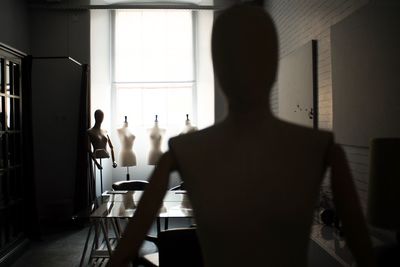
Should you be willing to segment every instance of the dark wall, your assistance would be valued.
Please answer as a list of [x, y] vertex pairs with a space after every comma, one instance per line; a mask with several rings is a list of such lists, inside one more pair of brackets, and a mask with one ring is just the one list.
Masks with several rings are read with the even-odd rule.
[[[318, 126], [322, 129], [332, 130], [332, 122], [335, 115], [332, 111], [332, 79], [331, 56], [331, 26], [343, 20], [367, 4], [369, 0], [353, 0], [345, 1], [329, 0], [289, 1], [271, 0], [266, 2], [266, 7], [275, 21], [279, 36], [280, 50], [280, 58], [282, 58], [314, 38], [317, 42], [317, 77], [318, 83], [317, 87], [318, 101]], [[351, 165], [353, 175], [363, 207], [365, 207], [367, 198], [368, 164], [368, 147], [355, 147], [350, 145], [344, 147]], [[275, 92], [271, 99], [273, 107], [278, 107], [278, 102], [277, 93]], [[327, 179], [324, 184], [324, 190], [329, 191], [329, 183]]]
[[31, 9], [30, 31], [32, 35], [31, 42], [31, 51], [34, 58], [32, 66], [32, 99], [34, 139], [35, 163], [35, 181], [38, 193], [37, 200], [40, 220], [68, 220], [72, 215], [75, 174], [75, 154], [77, 146], [76, 141], [78, 121], [78, 109], [80, 86], [80, 74], [81, 68], [70, 60], [50, 59], [35, 59], [35, 57], [71, 57], [82, 63], [90, 63], [90, 15], [89, 11], [38, 9]]
[[90, 12], [87, 10], [83, 10], [79, 11], [42, 9], [30, 9], [30, 16], [31, 48], [31, 52], [34, 57], [43, 56], [69, 56], [84, 64], [90, 62]]
[[395, 137], [400, 137], [400, 87], [398, 79], [398, 73], [400, 69], [400, 2], [398, 7], [380, 4], [370, 4], [356, 12], [344, 20], [332, 26], [331, 35], [332, 57], [333, 115], [333, 129], [338, 143], [367, 147], [372, 138]]
[[68, 59], [34, 59], [32, 63], [32, 110], [33, 130], [34, 166], [38, 208], [40, 219], [44, 220], [67, 220], [72, 217], [76, 170], [77, 141], [79, 106], [79, 100], [81, 81], [82, 67]]
[[[280, 58], [282, 58], [307, 42], [313, 39], [317, 40], [317, 63], [318, 125], [321, 129], [333, 130], [333, 122], [336, 114], [333, 111], [333, 96], [335, 88], [332, 83], [332, 60], [331, 34], [332, 26], [343, 21], [362, 9], [367, 5], [379, 3], [387, 3], [395, 5], [395, 1], [381, 0], [323, 0], [294, 1], [270, 0], [265, 3], [277, 26], [280, 39]], [[367, 146], [360, 146], [351, 143], [343, 145], [348, 159], [353, 177], [364, 211], [366, 211], [368, 186], [369, 150]], [[315, 231], [316, 227], [311, 233], [311, 237], [319, 243], [332, 256], [338, 260], [351, 263], [350, 254], [346, 246], [337, 247], [338, 241], [337, 237], [327, 238], [322, 232]], [[331, 193], [329, 179], [325, 179], [322, 189], [329, 198]], [[371, 238], [388, 239], [387, 234], [377, 234], [375, 229], [370, 229], [374, 236]], [[272, 98], [272, 102], [277, 106], [278, 101], [276, 92]], [[350, 126], [352, 131], [358, 131], [357, 127]], [[354, 96], [349, 96], [350, 103]], [[394, 239], [389, 237], [390, 241]]]
[[28, 54], [30, 52], [29, 31], [29, 23], [28, 8], [25, 0], [0, 0], [0, 42], [20, 51]]

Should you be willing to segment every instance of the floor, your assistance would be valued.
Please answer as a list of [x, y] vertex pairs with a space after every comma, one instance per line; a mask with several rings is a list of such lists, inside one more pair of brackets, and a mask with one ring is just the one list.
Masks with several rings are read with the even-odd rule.
[[[31, 243], [30, 248], [10, 267], [24, 267], [28, 266], [33, 267], [72, 267], [79, 266], [80, 259], [88, 230], [88, 226], [81, 229], [64, 229], [61, 231], [54, 231], [43, 236], [42, 241], [35, 241]], [[309, 267], [318, 267], [322, 266], [327, 267], [336, 267], [343, 266], [321, 248], [318, 244], [311, 240], [309, 250]], [[150, 253], [156, 251], [155, 247], [151, 242], [146, 242], [142, 249], [143, 253]], [[170, 221], [170, 227], [178, 227], [186, 224], [189, 222], [182, 222]], [[98, 262], [100, 263], [89, 265], [92, 266], [105, 266], [105, 263]]]

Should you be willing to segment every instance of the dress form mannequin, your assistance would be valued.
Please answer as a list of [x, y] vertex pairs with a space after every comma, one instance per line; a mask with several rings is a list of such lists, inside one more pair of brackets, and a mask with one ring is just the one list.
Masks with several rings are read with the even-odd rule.
[[[196, 126], [192, 125], [189, 119], [189, 115], [187, 113], [186, 115], [186, 119], [184, 128], [180, 135], [186, 134], [197, 131], [198, 129]], [[181, 207], [185, 209], [192, 209], [192, 207], [189, 199], [187, 194], [183, 194], [182, 202], [181, 203]]]
[[185, 126], [182, 132], [181, 133], [181, 134], [185, 134], [196, 131], [199, 129], [197, 127], [192, 125], [189, 119], [189, 115], [187, 113], [186, 116]]
[[150, 129], [149, 129], [151, 148], [148, 157], [148, 165], [156, 165], [159, 159], [162, 154], [161, 148], [162, 138], [165, 133], [165, 129], [159, 128], [158, 123], [158, 115], [155, 115], [155, 119], [154, 126]]
[[[112, 163], [113, 168], [117, 168], [117, 163], [115, 162], [115, 158], [112, 144], [110, 139], [106, 131], [100, 128], [104, 118], [104, 113], [99, 109], [94, 112], [95, 121], [95, 125], [91, 128], [87, 130], [88, 137], [91, 144], [94, 150], [91, 149], [90, 144], [88, 149], [90, 157], [91, 157], [97, 167], [100, 171], [101, 187], [101, 192], [103, 192], [102, 175], [102, 168], [101, 159], [106, 158], [110, 158], [110, 155], [107, 150], [107, 144], [109, 145], [111, 153]], [[100, 163], [96, 160], [100, 158]]]
[[127, 167], [127, 180], [130, 180], [129, 171], [129, 167], [132, 166], [136, 166], [137, 162], [136, 160], [136, 156], [133, 150], [133, 145], [135, 138], [135, 137], [130, 131], [128, 127], [127, 115], [126, 117], [125, 115], [125, 120], [122, 127], [118, 129], [117, 130], [118, 134], [121, 144], [121, 150], [119, 154], [119, 165], [123, 167]]

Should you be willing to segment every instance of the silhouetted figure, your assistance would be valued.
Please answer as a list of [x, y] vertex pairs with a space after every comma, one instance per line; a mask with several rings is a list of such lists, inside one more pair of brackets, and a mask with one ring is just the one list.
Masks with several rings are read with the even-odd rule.
[[119, 266], [135, 256], [158, 211], [167, 188], [169, 173], [178, 169], [184, 183], [194, 210], [205, 266], [297, 266], [307, 266], [307, 251], [314, 208], [325, 171], [330, 165], [332, 174], [332, 188], [335, 202], [344, 226], [350, 248], [360, 266], [374, 266], [371, 246], [366, 227], [344, 152], [334, 141], [332, 133], [299, 126], [281, 121], [272, 115], [269, 106], [269, 90], [274, 82], [277, 68], [278, 42], [273, 22], [263, 9], [255, 5], [246, 4], [232, 7], [220, 14], [215, 21], [212, 37], [212, 53], [215, 72], [229, 104], [229, 113], [224, 121], [206, 129], [172, 138], [169, 143], [170, 150], [162, 156], [151, 178], [133, 219], [129, 224], [111, 261], [111, 266]]
[[103, 121], [104, 117], [104, 113], [99, 109], [94, 112], [95, 121], [95, 125], [91, 128], [86, 131], [88, 135], [90, 143], [93, 147], [93, 151], [89, 148], [89, 153], [91, 157], [94, 161], [96, 165], [99, 169], [103, 169], [97, 161], [97, 159], [106, 158], [110, 158], [110, 155], [107, 150], [107, 144], [109, 145], [111, 153], [112, 165], [115, 169], [117, 167], [117, 163], [115, 162], [115, 158], [112, 144], [110, 139], [107, 133], [104, 129], [101, 129], [101, 125]]

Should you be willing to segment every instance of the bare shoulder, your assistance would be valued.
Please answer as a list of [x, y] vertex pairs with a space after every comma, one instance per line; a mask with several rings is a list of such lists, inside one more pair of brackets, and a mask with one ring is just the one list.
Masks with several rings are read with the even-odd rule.
[[313, 138], [324, 139], [328, 139], [333, 140], [333, 134], [330, 130], [317, 129], [287, 122], [278, 119], [277, 121], [276, 119], [276, 126], [282, 131], [284, 131], [300, 137], [306, 137], [308, 136]]

